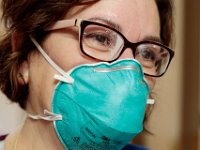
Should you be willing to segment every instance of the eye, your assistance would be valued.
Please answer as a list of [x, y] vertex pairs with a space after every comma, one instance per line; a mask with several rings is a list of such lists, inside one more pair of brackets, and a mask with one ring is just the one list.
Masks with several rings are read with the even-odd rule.
[[146, 61], [155, 61], [156, 57], [155, 52], [147, 47], [141, 49], [139, 49], [136, 51], [136, 55], [140, 55], [140, 59], [141, 58]]
[[84, 33], [84, 42], [90, 47], [94, 47], [95, 49], [106, 50], [110, 49], [113, 45], [114, 38], [111, 33], [104, 31], [94, 31], [92, 32]]
[[159, 49], [153, 45], [151, 44], [142, 44], [138, 46], [135, 53], [135, 59], [136, 59], [142, 64], [143, 68], [152, 68], [152, 70], [155, 66], [155, 64], [157, 57], [157, 52]]
[[110, 46], [112, 42], [112, 38], [106, 33], [100, 32], [95, 32], [93, 33], [85, 34], [84, 38], [87, 38], [85, 39], [90, 40], [96, 44], [99, 45], [103, 46], [108, 47]]

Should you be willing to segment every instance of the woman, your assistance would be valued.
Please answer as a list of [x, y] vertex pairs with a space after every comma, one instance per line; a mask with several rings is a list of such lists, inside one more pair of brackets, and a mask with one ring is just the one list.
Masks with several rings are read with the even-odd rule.
[[103, 149], [114, 150], [123, 148], [127, 150], [126, 144], [139, 133], [142, 131], [145, 110], [148, 97], [155, 84], [156, 78], [162, 76], [166, 71], [174, 54], [172, 50], [168, 47], [171, 41], [172, 27], [172, 9], [170, 0], [125, 0], [81, 0], [48, 0], [44, 2], [39, 0], [26, 0], [22, 1], [2, 0], [3, 16], [4, 21], [7, 28], [5, 36], [1, 41], [0, 46], [0, 86], [2, 91], [13, 101], [18, 103], [28, 114], [26, 119], [22, 128], [7, 137], [4, 143], [4, 150], [35, 149], [39, 150], [46, 149], [52, 150], [59, 149]]

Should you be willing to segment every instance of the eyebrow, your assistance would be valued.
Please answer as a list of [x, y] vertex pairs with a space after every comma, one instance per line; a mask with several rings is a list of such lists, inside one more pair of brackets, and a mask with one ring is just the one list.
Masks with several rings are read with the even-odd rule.
[[[113, 28], [114, 28], [120, 32], [122, 31], [122, 28], [116, 23], [115, 23], [109, 19], [108, 19], [101, 17], [91, 17], [93, 18], [89, 18], [88, 20], [93, 21], [98, 21], [103, 22], [112, 27]], [[163, 43], [163, 42], [160, 37], [154, 36], [147, 36], [145, 37], [141, 40], [146, 41], [154, 41], [159, 43]]]
[[143, 38], [142, 41], [154, 41], [159, 43], [163, 43], [163, 42], [160, 37], [154, 36], [147, 36]]
[[108, 19], [101, 17], [94, 17], [87, 19], [91, 21], [96, 21], [103, 22], [113, 28], [119, 31], [120, 33], [122, 30], [123, 29], [119, 26], [121, 25], [119, 25], [116, 23], [115, 23], [109, 19]]

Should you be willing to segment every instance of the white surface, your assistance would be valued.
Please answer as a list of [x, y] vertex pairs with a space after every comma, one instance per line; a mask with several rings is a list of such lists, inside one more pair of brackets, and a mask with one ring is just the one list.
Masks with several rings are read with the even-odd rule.
[[0, 141], [0, 150], [3, 150], [4, 144], [5, 143]]
[[13, 103], [10, 101], [0, 92], [0, 135], [7, 134], [12, 132], [20, 125], [21, 125], [24, 119], [25, 114], [24, 111], [22, 111], [16, 103]]

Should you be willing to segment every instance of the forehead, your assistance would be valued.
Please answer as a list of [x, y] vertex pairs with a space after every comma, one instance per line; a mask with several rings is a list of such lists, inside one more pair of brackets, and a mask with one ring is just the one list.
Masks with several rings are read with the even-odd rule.
[[[137, 37], [150, 36], [159, 36], [160, 30], [160, 25], [159, 16], [155, 0], [101, 0], [95, 3], [96, 4], [80, 7], [74, 7], [71, 11], [66, 17], [69, 18], [78, 18], [85, 19], [98, 18], [103, 18], [109, 21], [113, 22], [121, 28], [121, 32], [126, 35], [125, 36], [133, 39]], [[130, 33], [132, 33], [135, 35], [130, 35]]]

